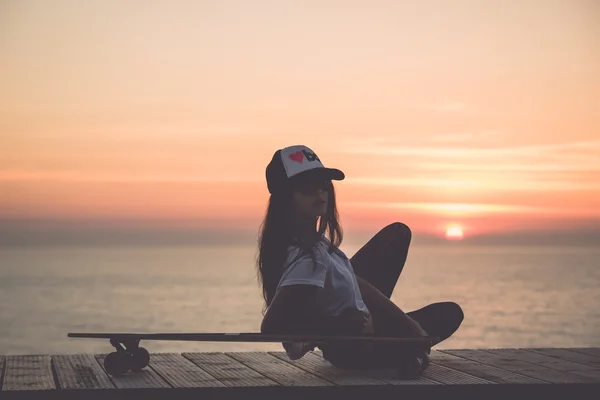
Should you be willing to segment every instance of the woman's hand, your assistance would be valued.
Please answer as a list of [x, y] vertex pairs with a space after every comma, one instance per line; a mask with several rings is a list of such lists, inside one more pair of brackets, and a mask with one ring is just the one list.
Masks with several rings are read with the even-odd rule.
[[374, 334], [375, 332], [373, 323], [373, 319], [371, 315], [369, 314], [366, 318], [365, 324], [362, 331], [363, 334]]
[[380, 318], [388, 326], [384, 331], [386, 335], [406, 337], [417, 337], [428, 336], [426, 331], [422, 328], [418, 322], [411, 318], [387, 297], [368, 282], [357, 275], [357, 278], [363, 299], [367, 307], [376, 318]]
[[367, 321], [367, 317], [365, 313], [354, 309], [346, 309], [336, 316], [324, 316], [322, 315], [314, 319], [314, 325], [322, 334], [341, 335], [354, 335], [361, 334], [365, 328]]

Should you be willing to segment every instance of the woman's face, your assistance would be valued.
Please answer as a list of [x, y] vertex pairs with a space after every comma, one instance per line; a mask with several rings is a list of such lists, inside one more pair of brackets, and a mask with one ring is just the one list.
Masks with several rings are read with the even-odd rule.
[[328, 205], [329, 192], [332, 186], [331, 181], [326, 181], [320, 180], [318, 181], [303, 182], [295, 185], [293, 189], [293, 198], [298, 207], [299, 212], [303, 215], [309, 217], [318, 217], [323, 216], [327, 213]]

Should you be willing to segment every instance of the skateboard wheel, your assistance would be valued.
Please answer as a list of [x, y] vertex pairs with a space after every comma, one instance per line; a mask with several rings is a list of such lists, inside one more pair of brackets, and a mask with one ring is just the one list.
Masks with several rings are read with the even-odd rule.
[[150, 359], [150, 354], [144, 347], [139, 347], [131, 351], [131, 362], [130, 366], [132, 371], [139, 371], [148, 366]]
[[122, 375], [128, 372], [130, 368], [130, 356], [124, 352], [112, 352], [107, 355], [104, 360], [104, 367], [107, 372], [111, 375], [116, 376]]

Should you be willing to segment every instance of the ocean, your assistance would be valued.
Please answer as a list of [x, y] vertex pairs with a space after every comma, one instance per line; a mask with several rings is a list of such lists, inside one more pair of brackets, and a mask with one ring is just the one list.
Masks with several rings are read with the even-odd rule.
[[[26, 247], [0, 247], [0, 354], [45, 354], [106, 352], [112, 349], [105, 340], [67, 338], [67, 332], [249, 332], [260, 330], [262, 304], [254, 264], [255, 248], [251, 246], [196, 247], [192, 246], [53, 246], [30, 246]], [[465, 311], [465, 319], [460, 329], [437, 348], [562, 347], [600, 346], [600, 247], [544, 247], [472, 246], [447, 244], [442, 246], [413, 246], [392, 298], [405, 312], [439, 301], [456, 301]], [[260, 343], [207, 343], [154, 341], [143, 344], [152, 352], [281, 350], [280, 344]], [[357, 250], [357, 246], [341, 246], [350, 257]]]

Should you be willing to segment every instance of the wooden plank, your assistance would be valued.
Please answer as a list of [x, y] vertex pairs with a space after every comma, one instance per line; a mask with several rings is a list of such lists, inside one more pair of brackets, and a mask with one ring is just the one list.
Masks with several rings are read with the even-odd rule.
[[397, 371], [393, 369], [366, 369], [358, 371], [366, 376], [374, 378], [385, 382], [391, 385], [423, 386], [436, 385], [442, 385], [440, 382], [421, 376], [414, 378], [407, 378], [399, 376]]
[[209, 373], [225, 385], [229, 387], [248, 387], [271, 386], [279, 386], [276, 382], [270, 379], [223, 353], [214, 352], [212, 353], [183, 353], [182, 355], [199, 367]]
[[567, 350], [589, 355], [597, 357], [600, 357], [600, 348], [567, 348]]
[[150, 367], [174, 388], [202, 388], [225, 387], [223, 383], [195, 364], [181, 355], [173, 353], [152, 353]]
[[597, 377], [581, 377], [588, 382], [600, 382], [600, 371], [590, 366], [574, 362], [529, 351], [521, 349], [486, 349], [485, 351], [490, 353], [504, 356], [542, 366], [562, 372], [574, 373], [581, 371], [597, 370]]
[[494, 384], [496, 383], [485, 379], [484, 379], [456, 370], [432, 363], [423, 373], [424, 377], [437, 381], [446, 385], [471, 385]]
[[336, 385], [341, 386], [388, 385], [388, 383], [384, 381], [366, 376], [359, 371], [353, 370], [346, 370], [335, 367], [323, 358], [313, 352], [309, 352], [305, 356], [298, 360], [290, 360], [285, 352], [270, 352], [268, 353], [280, 359]]
[[98, 363], [93, 355], [87, 354], [79, 355], [56, 355], [52, 356], [52, 361], [60, 389], [111, 389], [115, 388], [108, 375]]
[[[120, 389], [153, 389], [170, 388], [170, 385], [166, 382], [153, 370], [148, 367], [140, 371], [134, 372], [131, 371], [121, 376], [109, 376], [115, 386]], [[103, 362], [106, 354], [97, 354], [95, 357], [102, 368], [104, 370]], [[152, 364], [152, 355], [150, 361]]]
[[[415, 378], [408, 378], [400, 377], [395, 369], [381, 368], [383, 369], [355, 369], [354, 372], [361, 375], [385, 382], [391, 385], [408, 385], [412, 386], [417, 385], [441, 385], [441, 383], [426, 378], [422, 376]], [[315, 351], [311, 353], [322, 357], [322, 351]]]
[[596, 382], [596, 383], [600, 382], [600, 370], [594, 369], [596, 370], [578, 371], [573, 371], [570, 373], [580, 376], [588, 378], [591, 382]]
[[458, 371], [493, 382], [500, 384], [549, 384], [536, 379], [481, 363], [438, 351], [432, 351], [430, 357], [431, 363], [435, 364]]
[[324, 380], [306, 371], [269, 354], [262, 352], [228, 352], [227, 355], [283, 386], [301, 387], [314, 386], [336, 386], [329, 382]]
[[536, 365], [502, 355], [493, 354], [482, 350], [461, 349], [455, 350], [438, 350], [438, 351], [478, 362], [484, 364], [493, 366], [502, 369], [551, 383], [583, 383], [587, 382], [586, 378], [571, 374], [554, 370], [540, 365]]
[[2, 389], [3, 392], [12, 391], [46, 391], [56, 389], [51, 366], [51, 359], [49, 355], [22, 355], [18, 356], [6, 356], [5, 363], [4, 383]]
[[595, 369], [600, 369], [600, 357], [597, 357], [582, 353], [575, 352], [568, 349], [554, 348], [532, 348], [526, 350], [548, 356], [586, 365]]
[[490, 353], [499, 355], [539, 365], [545, 366], [545, 367], [561, 371], [577, 371], [594, 369], [594, 367], [546, 355], [521, 349], [486, 349], [483, 351]]
[[5, 357], [2, 355], [0, 355], [0, 390], [1, 392], [4, 378], [4, 373]]

